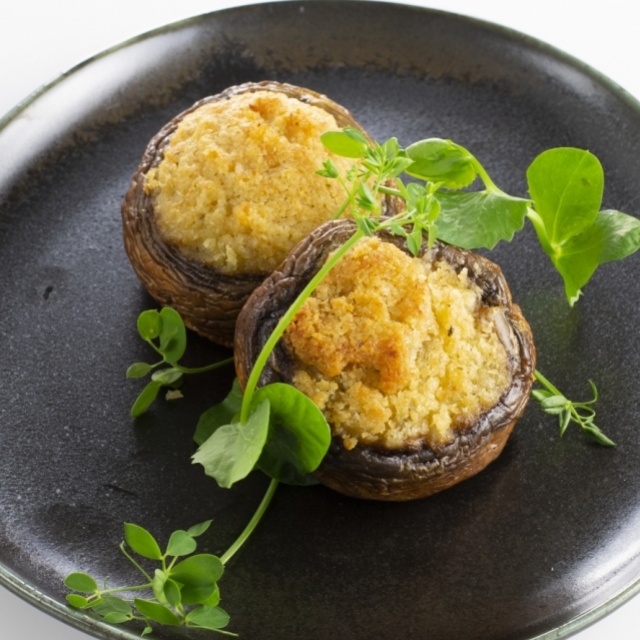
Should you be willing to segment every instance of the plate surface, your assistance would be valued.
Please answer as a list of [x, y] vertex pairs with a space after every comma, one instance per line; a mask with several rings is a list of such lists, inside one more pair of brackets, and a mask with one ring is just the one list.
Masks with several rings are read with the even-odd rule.
[[[0, 132], [0, 293], [0, 346], [5, 374], [0, 393], [0, 581], [50, 613], [100, 638], [134, 638], [138, 633], [105, 626], [64, 608], [63, 577], [79, 569], [124, 585], [133, 575], [117, 549], [125, 520], [136, 522], [164, 539], [172, 531], [213, 517], [214, 524], [201, 543], [202, 550], [221, 554], [244, 527], [267, 484], [259, 475], [231, 491], [220, 490], [191, 461], [193, 431], [198, 415], [227, 392], [231, 372], [187, 381], [184, 402], [161, 402], [134, 424], [127, 413], [139, 386], [123, 377], [129, 363], [153, 358], [134, 330], [138, 312], [153, 305], [133, 274], [122, 247], [119, 206], [148, 139], [175, 114], [202, 97], [241, 82], [274, 79], [309, 87], [343, 103], [378, 140], [396, 135], [403, 144], [428, 136], [449, 137], [471, 149], [505, 190], [525, 194], [524, 171], [536, 153], [553, 146], [570, 145], [591, 149], [602, 161], [608, 178], [604, 207], [636, 212], [640, 107], [596, 73], [536, 41], [481, 22], [427, 10], [380, 3], [322, 2], [257, 5], [210, 14], [147, 35], [82, 65], [4, 122]], [[540, 369], [572, 397], [587, 396], [589, 377], [599, 386], [598, 423], [619, 445], [613, 450], [595, 446], [575, 431], [559, 440], [555, 422], [530, 405], [499, 460], [477, 477], [427, 500], [406, 504], [379, 504], [350, 500], [323, 488], [282, 488], [251, 540], [229, 565], [221, 586], [232, 629], [249, 639], [371, 640], [513, 640], [572, 630], [572, 620], [608, 602], [640, 577], [639, 390], [634, 378], [640, 367], [636, 308], [640, 302], [639, 255], [600, 269], [575, 308], [568, 309], [560, 282], [527, 230], [491, 255], [502, 267], [536, 335]], [[194, 362], [205, 363], [224, 353], [191, 336]], [[162, 631], [157, 637], [172, 640], [185, 635]]]

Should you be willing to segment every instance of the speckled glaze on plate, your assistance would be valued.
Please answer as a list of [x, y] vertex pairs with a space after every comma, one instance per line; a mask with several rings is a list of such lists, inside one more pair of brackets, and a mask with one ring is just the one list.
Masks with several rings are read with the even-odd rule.
[[[231, 371], [187, 381], [181, 402], [162, 402], [135, 424], [127, 413], [139, 386], [123, 377], [129, 363], [152, 358], [134, 330], [137, 313], [153, 304], [133, 274], [123, 249], [119, 206], [148, 139], [171, 117], [200, 98], [241, 82], [274, 79], [309, 87], [343, 103], [378, 140], [395, 134], [403, 143], [430, 136], [449, 137], [473, 150], [504, 189], [525, 194], [524, 171], [537, 152], [552, 146], [576, 145], [597, 153], [608, 175], [604, 206], [636, 213], [640, 108], [636, 102], [599, 74], [541, 43], [489, 24], [435, 11], [390, 4], [324, 0], [256, 5], [213, 13], [152, 32], [79, 66], [0, 122], [0, 350], [4, 374], [0, 394], [0, 581], [39, 607], [100, 639], [135, 638], [140, 630], [111, 628], [65, 608], [63, 578], [71, 570], [85, 570], [119, 585], [131, 579], [133, 571], [117, 549], [125, 520], [136, 522], [164, 538], [172, 531], [213, 517], [214, 522], [200, 548], [219, 554], [238, 536], [260, 499], [267, 482], [257, 475], [231, 491], [220, 490], [190, 460], [197, 415], [227, 392]], [[640, 573], [640, 456], [637, 307], [640, 302], [639, 255], [601, 268], [574, 309], [567, 307], [560, 280], [536, 246], [530, 229], [491, 254], [500, 263], [535, 334], [541, 370], [572, 396], [587, 396], [589, 377], [599, 386], [598, 423], [619, 445], [613, 450], [597, 447], [575, 431], [559, 440], [555, 422], [530, 405], [500, 458], [481, 474], [435, 497], [402, 505], [351, 500], [321, 487], [282, 489], [248, 545], [232, 560], [221, 583], [223, 604], [233, 618], [230, 628], [249, 640], [398, 640], [516, 640], [565, 637], [637, 592]], [[194, 364], [226, 353], [193, 337]], [[159, 631], [160, 639], [201, 638], [202, 633]]]

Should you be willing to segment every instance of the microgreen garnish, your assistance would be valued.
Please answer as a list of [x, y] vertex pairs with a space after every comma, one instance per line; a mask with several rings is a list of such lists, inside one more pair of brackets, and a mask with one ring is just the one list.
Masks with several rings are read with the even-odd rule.
[[[209, 554], [194, 554], [197, 547], [196, 537], [201, 535], [209, 528], [210, 520], [185, 530], [172, 532], [164, 553], [150, 531], [129, 522], [124, 525], [125, 540], [120, 545], [121, 552], [143, 576], [143, 583], [131, 586], [109, 588], [106, 583], [101, 588], [93, 577], [85, 573], [78, 572], [68, 575], [64, 581], [66, 586], [74, 592], [66, 597], [72, 607], [92, 611], [109, 624], [120, 624], [135, 620], [144, 622], [143, 636], [152, 633], [154, 623], [165, 625], [208, 629], [230, 635], [236, 635], [222, 630], [229, 622], [229, 615], [218, 606], [220, 598], [218, 583], [223, 573], [223, 562], [219, 557]], [[159, 566], [153, 571], [145, 569], [132, 553], [146, 560], [155, 561]], [[150, 597], [138, 597], [131, 595], [143, 591], [152, 592]]]
[[[184, 374], [195, 374], [209, 371], [233, 362], [233, 357], [203, 367], [191, 368], [179, 364], [179, 360], [183, 357], [187, 346], [187, 337], [185, 325], [179, 313], [169, 306], [159, 310], [152, 309], [142, 312], [137, 318], [137, 327], [140, 337], [152, 347], [163, 359], [152, 364], [141, 362], [134, 363], [128, 368], [126, 374], [127, 378], [143, 378], [151, 373], [151, 379], [137, 397], [131, 409], [131, 416], [136, 417], [144, 413], [156, 398], [161, 388], [166, 387], [174, 389], [181, 385]], [[160, 369], [159, 367], [165, 364], [169, 366]]]
[[[153, 632], [153, 625], [181, 626], [190, 629], [203, 629], [229, 636], [238, 635], [224, 629], [231, 618], [220, 606], [220, 590], [218, 584], [227, 563], [247, 540], [268, 508], [277, 487], [277, 481], [271, 481], [261, 502], [250, 521], [235, 541], [222, 556], [196, 552], [198, 544], [196, 539], [209, 529], [211, 521], [206, 521], [184, 530], [176, 530], [170, 536], [164, 551], [151, 533], [139, 525], [127, 522], [124, 526], [124, 539], [119, 549], [143, 577], [142, 583], [129, 586], [109, 587], [106, 582], [101, 587], [96, 579], [87, 573], [75, 572], [68, 575], [63, 582], [73, 592], [66, 596], [68, 604], [77, 609], [90, 610], [108, 624], [121, 624], [136, 621], [143, 623], [142, 637]], [[143, 567], [144, 561], [156, 563], [153, 570]], [[147, 597], [142, 597], [140, 592], [147, 592]]]
[[540, 372], [536, 370], [535, 375], [537, 381], [542, 385], [543, 389], [533, 389], [531, 394], [545, 413], [558, 416], [560, 437], [564, 434], [570, 423], [574, 423], [580, 426], [590, 437], [603, 446], [615, 446], [614, 442], [604, 434], [594, 421], [596, 412], [593, 406], [599, 397], [594, 381], [589, 381], [593, 397], [587, 401], [576, 402], [570, 400], [552, 383]]
[[[469, 151], [449, 140], [433, 138], [414, 143], [402, 150], [393, 138], [383, 145], [349, 146], [350, 158], [360, 147], [364, 165], [370, 174], [394, 166], [420, 182], [406, 185], [396, 176], [396, 188], [381, 187], [381, 191], [403, 198], [408, 210], [398, 216], [391, 231], [410, 237], [409, 248], [414, 252], [419, 242], [417, 227], [427, 232], [431, 242], [436, 238], [465, 249], [493, 249], [499, 241], [510, 241], [528, 219], [533, 224], [541, 246], [563, 279], [567, 301], [573, 306], [599, 265], [627, 257], [640, 248], [640, 219], [615, 210], [600, 210], [604, 187], [603, 169], [597, 158], [588, 151], [570, 147], [550, 149], [536, 157], [526, 171], [530, 199], [509, 195], [497, 187], [484, 167]], [[342, 156], [348, 133], [332, 132], [323, 136], [324, 145], [335, 154]], [[479, 179], [484, 187], [478, 190], [468, 190]], [[402, 225], [409, 224], [412, 230], [402, 232]], [[382, 149], [384, 161], [379, 163]]]

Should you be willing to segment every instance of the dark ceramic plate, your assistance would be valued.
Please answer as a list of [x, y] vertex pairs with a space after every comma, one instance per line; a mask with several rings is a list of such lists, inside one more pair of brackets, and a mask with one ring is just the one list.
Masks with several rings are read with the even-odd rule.
[[[138, 633], [109, 628], [65, 608], [63, 578], [71, 570], [85, 570], [121, 585], [132, 577], [128, 564], [117, 550], [125, 520], [136, 522], [164, 538], [169, 532], [213, 517], [214, 525], [201, 542], [203, 549], [220, 554], [241, 531], [261, 497], [266, 481], [257, 475], [232, 491], [220, 490], [190, 460], [196, 417], [227, 390], [230, 373], [187, 382], [184, 402], [162, 402], [136, 423], [127, 414], [139, 386], [123, 377], [129, 363], [153, 357], [134, 331], [138, 312], [153, 305], [131, 270], [122, 248], [119, 206], [148, 138], [167, 120], [199, 98], [239, 82], [272, 78], [311, 87], [346, 105], [379, 140], [395, 134], [404, 143], [428, 136], [450, 137], [471, 149], [506, 189], [525, 194], [524, 171], [535, 154], [550, 146], [573, 145], [588, 148], [600, 157], [608, 177], [604, 206], [634, 212], [638, 202], [640, 111], [636, 103], [598, 74], [543, 44], [489, 24], [433, 11], [388, 4], [325, 1], [258, 5], [206, 15], [146, 35], [80, 66], [3, 121], [0, 133], [0, 349], [4, 374], [0, 394], [0, 578], [5, 585], [55, 616], [101, 638], [133, 638]], [[560, 282], [528, 232], [494, 252], [536, 333], [540, 369], [571, 395], [587, 397], [590, 376], [600, 388], [599, 424], [619, 445], [614, 449], [599, 448], [574, 429], [559, 440], [555, 421], [530, 405], [500, 459], [480, 475], [442, 494], [413, 504], [377, 504], [348, 499], [323, 488], [282, 488], [251, 541], [230, 564], [222, 584], [224, 605], [232, 617], [231, 628], [250, 640], [398, 640], [504, 640], [565, 636], [625, 600], [637, 587], [640, 574], [640, 453], [637, 310], [640, 303], [639, 256], [601, 268], [574, 309], [567, 307]], [[193, 337], [198, 363], [218, 356], [215, 349]], [[167, 640], [186, 636], [163, 630], [157, 636]]]

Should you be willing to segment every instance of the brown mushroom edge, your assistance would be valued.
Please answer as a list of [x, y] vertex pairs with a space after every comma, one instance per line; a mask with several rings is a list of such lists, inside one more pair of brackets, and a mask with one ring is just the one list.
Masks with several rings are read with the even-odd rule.
[[215, 269], [182, 254], [180, 250], [164, 241], [155, 224], [153, 198], [144, 190], [145, 178], [148, 171], [162, 160], [164, 149], [183, 118], [207, 103], [228, 100], [238, 94], [260, 91], [278, 92], [321, 108], [334, 116], [339, 127], [356, 127], [369, 137], [362, 127], [357, 123], [349, 111], [325, 96], [310, 90], [288, 84], [267, 81], [233, 86], [216, 95], [204, 98], [173, 118], [151, 139], [135, 172], [121, 207], [125, 250], [136, 274], [150, 295], [162, 306], [172, 306], [180, 313], [187, 327], [216, 343], [228, 347], [233, 346], [236, 317], [250, 294], [268, 274], [258, 273], [239, 276], [224, 274]]
[[[334, 436], [328, 452], [314, 475], [322, 484], [348, 496], [373, 500], [403, 501], [426, 497], [448, 488], [480, 472], [500, 455], [516, 423], [527, 405], [534, 376], [536, 354], [531, 331], [518, 306], [512, 302], [511, 293], [500, 268], [488, 259], [474, 253], [436, 242], [434, 246], [437, 260], [446, 260], [458, 271], [466, 266], [470, 278], [482, 289], [482, 300], [485, 305], [504, 307], [509, 335], [502, 338], [508, 341], [510, 362], [513, 372], [510, 386], [494, 406], [478, 417], [474, 424], [459, 429], [453, 441], [437, 450], [426, 445], [399, 450], [392, 450], [360, 444], [351, 450], [344, 449], [341, 438]], [[239, 382], [243, 388], [259, 351], [282, 314], [334, 250], [354, 232], [356, 226], [350, 221], [343, 220], [324, 224], [299, 244], [277, 270], [254, 291], [238, 318], [235, 343], [235, 363]], [[262, 375], [260, 384], [291, 381], [293, 370], [292, 359], [281, 343], [276, 349]], [[408, 252], [403, 239], [383, 232], [380, 237]]]

